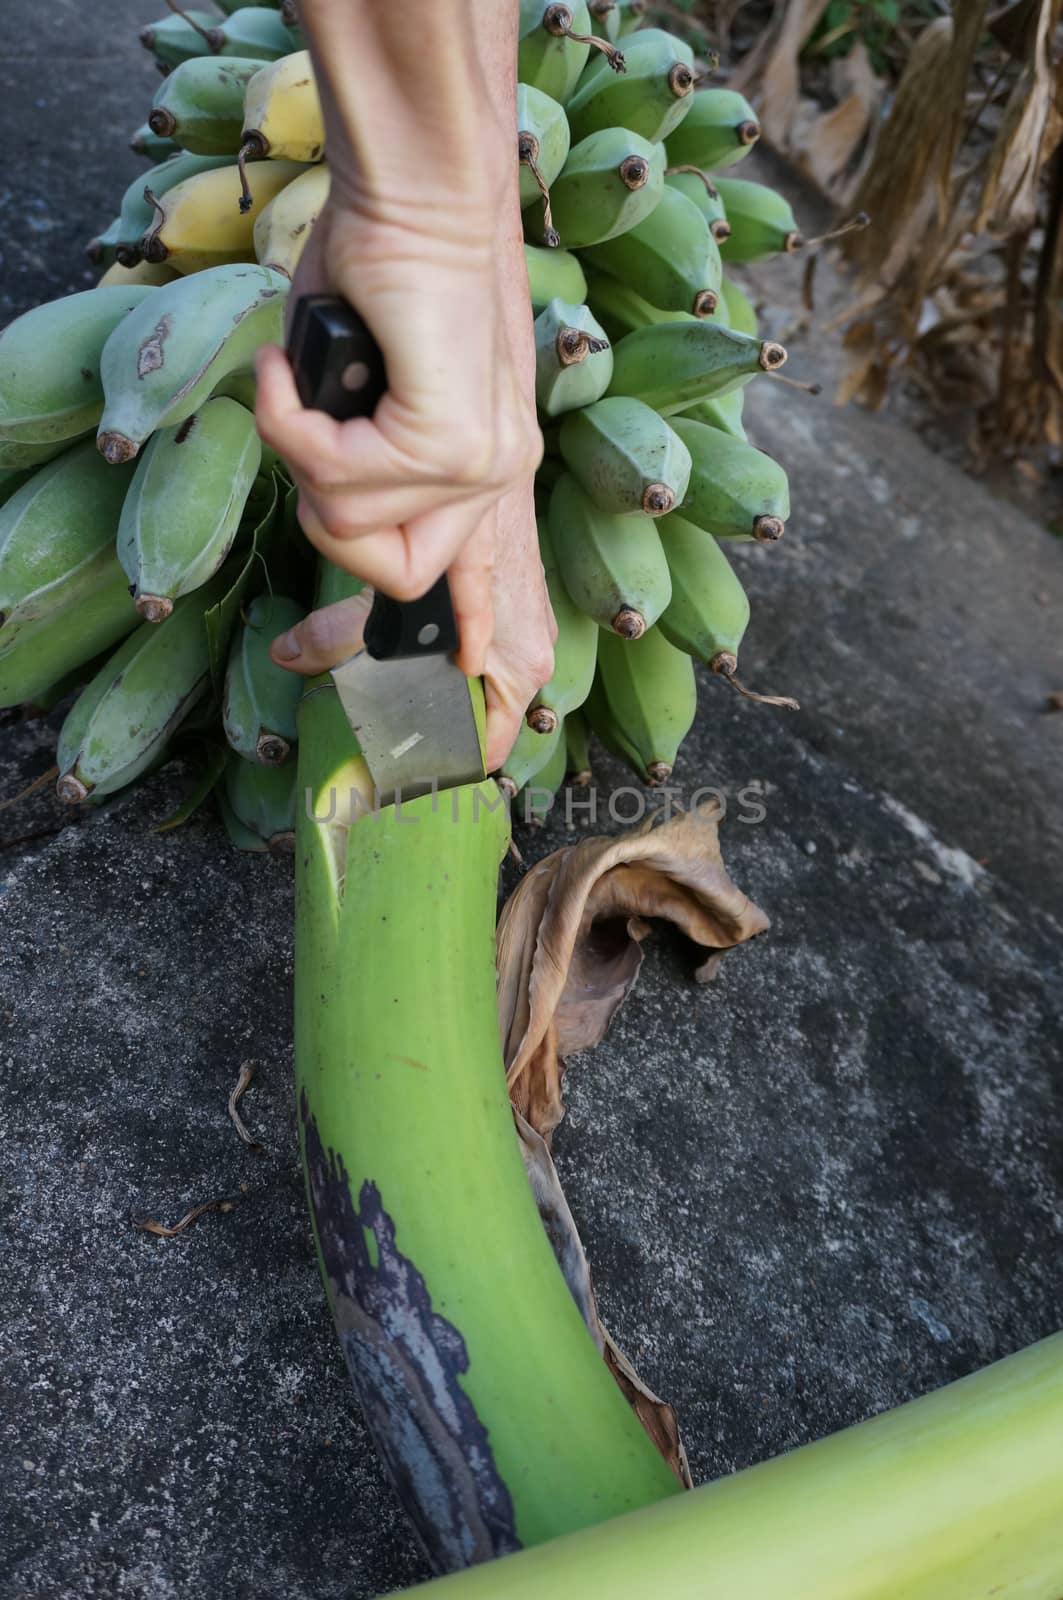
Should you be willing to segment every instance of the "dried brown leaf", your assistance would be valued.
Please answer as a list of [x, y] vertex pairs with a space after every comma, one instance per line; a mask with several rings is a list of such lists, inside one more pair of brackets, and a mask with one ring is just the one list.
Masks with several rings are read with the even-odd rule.
[[707, 978], [724, 951], [767, 929], [769, 919], [733, 884], [723, 864], [717, 835], [722, 806], [716, 800], [691, 812], [677, 811], [667, 822], [653, 816], [643, 827], [614, 838], [591, 838], [553, 853], [530, 870], [503, 909], [497, 943], [499, 1015], [511, 1099], [526, 1169], [546, 1231], [579, 1310], [617, 1382], [681, 1484], [692, 1485], [675, 1411], [645, 1384], [601, 1323], [586, 1255], [553, 1162], [549, 1141], [564, 1112], [561, 1088], [565, 1054], [597, 1044], [638, 975], [649, 917], [668, 919], [709, 955], [698, 974]]
[[1002, 228], [1008, 231], [1031, 225], [1036, 218], [1038, 180], [1044, 159], [1043, 148], [1057, 90], [1050, 46], [1058, 0], [1042, 0], [1035, 28], [1032, 32], [1029, 56], [1011, 91], [990, 155], [974, 228]]

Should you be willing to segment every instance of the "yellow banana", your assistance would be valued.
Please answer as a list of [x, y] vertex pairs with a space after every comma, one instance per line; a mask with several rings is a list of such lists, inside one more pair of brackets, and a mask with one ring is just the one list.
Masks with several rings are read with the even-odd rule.
[[[290, 278], [294, 272], [316, 219], [328, 196], [330, 183], [328, 164], [319, 163], [304, 170], [281, 190], [258, 214], [253, 229], [255, 255], [260, 264], [281, 272]], [[256, 182], [259, 168], [252, 173], [252, 182]]]
[[[155, 200], [157, 218], [140, 245], [145, 259], [153, 264], [166, 263], [185, 275], [211, 267], [254, 260], [254, 224], [262, 209], [306, 168], [290, 160], [261, 163], [245, 179], [236, 164], [196, 174]], [[245, 193], [251, 204], [244, 204]]]
[[324, 153], [325, 133], [323, 118], [309, 53], [305, 50], [293, 53], [263, 67], [247, 85], [241, 146], [241, 159], [260, 159], [266, 157], [311, 162], [319, 160]]

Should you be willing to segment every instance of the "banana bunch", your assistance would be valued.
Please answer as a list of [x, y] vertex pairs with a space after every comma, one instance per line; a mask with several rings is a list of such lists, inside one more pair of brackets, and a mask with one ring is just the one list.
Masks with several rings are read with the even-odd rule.
[[[251, 849], [283, 848], [293, 829], [297, 678], [271, 663], [269, 644], [314, 604], [314, 563], [297, 527], [291, 481], [255, 433], [253, 359], [259, 345], [281, 339], [287, 288], [330, 189], [322, 106], [291, 4], [223, 4], [166, 15], [140, 35], [165, 74], [130, 144], [149, 163], [88, 249], [102, 276], [96, 288], [35, 309], [0, 332], [0, 705], [49, 702], [83, 681], [60, 738], [60, 795], [70, 802], [107, 797], [195, 738], [212, 745], [217, 802], [234, 841]], [[729, 174], [760, 136], [753, 108], [736, 92], [704, 86], [688, 43], [660, 27], [643, 27], [645, 0], [520, 0], [516, 155], [536, 353], [536, 397], [547, 447], [537, 483], [541, 555], [558, 630], [553, 677], [535, 698], [500, 780], [536, 821], [569, 773], [590, 773], [589, 731], [651, 783], [667, 779], [694, 711], [696, 660], [746, 694], [736, 672], [750, 605], [719, 541], [777, 540], [790, 512], [785, 472], [745, 437], [744, 387], [783, 365], [785, 349], [758, 336], [756, 313], [728, 267], [800, 244], [798, 225], [782, 196]]]

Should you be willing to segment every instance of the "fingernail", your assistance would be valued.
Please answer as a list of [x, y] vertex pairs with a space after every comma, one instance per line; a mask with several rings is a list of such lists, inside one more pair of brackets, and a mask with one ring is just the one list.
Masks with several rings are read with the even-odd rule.
[[273, 640], [272, 653], [275, 658], [281, 661], [291, 661], [297, 659], [302, 653], [298, 637], [293, 629]]

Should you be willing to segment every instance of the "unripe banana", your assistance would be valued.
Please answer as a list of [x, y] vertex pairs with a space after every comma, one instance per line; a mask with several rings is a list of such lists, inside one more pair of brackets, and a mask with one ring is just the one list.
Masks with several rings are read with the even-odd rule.
[[742, 440], [746, 439], [743, 417], [745, 390], [738, 388], [724, 394], [704, 399], [683, 410], [682, 415], [694, 421], [702, 422]]
[[658, 28], [644, 30], [624, 48], [625, 72], [619, 76], [604, 58], [589, 63], [566, 107], [573, 138], [579, 140], [606, 128], [623, 127], [654, 143], [669, 138], [683, 120], [693, 100], [695, 77], [693, 52], [685, 42]]
[[617, 8], [619, 15], [619, 37], [623, 38], [642, 27], [649, 8], [650, 0], [616, 0]]
[[791, 253], [804, 243], [788, 200], [768, 186], [746, 180], [720, 177], [716, 182], [732, 231], [721, 247], [721, 254], [725, 262], [751, 262], [779, 253]]
[[711, 315], [716, 308], [722, 271], [720, 251], [706, 221], [694, 203], [678, 191], [666, 186], [652, 215], [619, 235], [597, 243], [585, 251], [589, 264], [638, 287], [640, 294], [661, 309], [686, 312], [700, 318]]
[[258, 71], [247, 86], [240, 143], [242, 157], [257, 159], [268, 157], [306, 162], [318, 161], [324, 153], [325, 135], [323, 116], [309, 52], [304, 50], [288, 55]]
[[631, 768], [640, 778], [645, 779], [645, 772], [640, 755], [615, 719], [607, 700], [602, 683], [600, 673], [596, 673], [594, 684], [583, 709], [589, 729], [607, 750]]
[[99, 457], [88, 440], [41, 468], [11, 494], [0, 509], [0, 659], [63, 616], [65, 629], [74, 635], [77, 647], [70, 665], [105, 648], [135, 623], [135, 616], [115, 553], [115, 534], [132, 474], [128, 468], [113, 472]]
[[121, 220], [117, 216], [104, 230], [89, 241], [85, 249], [86, 256], [92, 265], [102, 267], [111, 265], [117, 258], [117, 249], [121, 239]]
[[610, 239], [650, 217], [664, 193], [664, 149], [618, 127], [593, 134], [573, 147], [563, 170], [551, 188], [551, 207], [554, 226], [567, 247], [582, 248]]
[[540, 549], [549, 596], [557, 627], [557, 636], [554, 648], [554, 669], [550, 680], [537, 694], [527, 714], [528, 724], [538, 733], [549, 732], [585, 700], [594, 676], [598, 630], [594, 621], [574, 603], [563, 580], [549, 529], [541, 518], [539, 524]]
[[574, 305], [555, 298], [534, 322], [536, 356], [536, 401], [541, 412], [552, 417], [590, 404], [601, 398], [608, 388], [612, 374], [612, 351], [604, 332], [586, 305]]
[[234, 157], [240, 146], [245, 90], [262, 65], [258, 59], [240, 58], [218, 59], [212, 56], [191, 59], [177, 66], [156, 91], [149, 119], [150, 129], [161, 138], [174, 139], [185, 150], [204, 155], [226, 154]]
[[542, 768], [535, 773], [523, 787], [513, 804], [513, 814], [531, 828], [541, 828], [548, 818], [558, 791], [564, 786], [567, 764], [567, 748], [563, 722], [559, 737]]
[[621, 12], [616, 0], [588, 0], [588, 11], [595, 34], [606, 39], [611, 43], [615, 44], [620, 36]]
[[274, 61], [293, 52], [295, 45], [291, 31], [286, 27], [278, 9], [259, 5], [241, 7], [227, 17], [225, 21], [209, 28], [209, 47], [218, 56]]
[[258, 163], [244, 175], [234, 162], [190, 177], [156, 199], [155, 220], [141, 241], [142, 254], [150, 262], [165, 262], [184, 274], [254, 259], [254, 224], [261, 212], [287, 185], [308, 169], [289, 160]]
[[189, 9], [179, 15], [171, 13], [141, 28], [139, 35], [140, 42], [164, 67], [173, 68], [187, 59], [212, 54], [212, 46], [207, 34], [217, 20], [216, 13]]
[[615, 344], [611, 395], [633, 395], [662, 414], [678, 412], [703, 399], [724, 394], [747, 383], [757, 372], [778, 370], [786, 361], [786, 351], [778, 344], [756, 340], [711, 321], [668, 323], [635, 330]]
[[160, 625], [144, 623], [121, 645], [84, 689], [65, 720], [59, 736], [57, 762], [60, 772], [56, 795], [67, 804], [102, 798], [129, 784], [160, 757], [174, 731], [208, 687], [210, 681], [208, 643], [203, 613], [222, 597], [230, 580], [229, 575], [219, 575], [204, 589], [179, 601], [170, 617]]
[[729, 236], [731, 231], [720, 192], [708, 174], [700, 170], [688, 170], [681, 167], [666, 168], [666, 187], [675, 189], [696, 205], [706, 222], [718, 246]]
[[250, 368], [255, 350], [263, 343], [282, 340], [287, 279], [256, 265], [215, 267], [145, 292], [151, 297], [117, 326], [102, 350], [100, 370], [106, 401], [97, 436], [98, 449], [112, 464], [132, 458], [155, 428], [175, 426], [193, 414], [224, 377]]
[[552, 227], [549, 189], [563, 168], [568, 155], [571, 141], [568, 122], [563, 108], [543, 92], [528, 85], [517, 84], [517, 141], [521, 209], [543, 202], [544, 240], [553, 249], [559, 241]]
[[634, 397], [609, 397], [562, 419], [559, 438], [560, 453], [576, 479], [601, 509], [620, 515], [643, 513], [650, 517], [662, 515], [680, 505], [686, 495], [690, 471], [690, 454], [680, 438], [657, 413]]
[[533, 312], [537, 315], [555, 298], [578, 304], [586, 301], [587, 283], [578, 258], [566, 250], [544, 248], [525, 243], [524, 250]]
[[756, 310], [747, 296], [737, 283], [725, 274], [721, 282], [721, 299], [726, 303], [730, 326], [737, 331], [756, 337], [758, 333], [758, 320]]
[[248, 761], [277, 766], [287, 760], [297, 740], [296, 713], [304, 684], [299, 675], [276, 665], [268, 653], [272, 640], [303, 620], [306, 610], [294, 601], [280, 596], [262, 595], [246, 609], [246, 618], [234, 638], [226, 674], [222, 714], [225, 733], [231, 748]]
[[637, 755], [636, 769], [647, 783], [658, 786], [670, 778], [681, 743], [692, 726], [696, 711], [696, 679], [690, 657], [670, 644], [659, 628], [652, 628], [638, 640], [627, 642], [603, 631], [599, 642], [598, 677], [610, 713], [625, 742]]
[[[588, 303], [614, 344], [636, 329], [671, 322], [692, 322], [698, 321], [689, 313], [662, 310], [652, 305], [627, 284], [602, 272], [596, 272], [588, 281]], [[720, 305], [711, 319], [718, 323]]]
[[271, 767], [244, 760], [234, 753], [226, 766], [222, 787], [217, 796], [229, 837], [239, 848], [288, 855], [294, 850], [297, 794], [297, 782], [295, 762], [283, 767]]
[[760, 128], [753, 108], [743, 96], [735, 91], [721, 88], [705, 88], [695, 93], [687, 116], [668, 138], [668, 165], [689, 165], [702, 169], [717, 170], [731, 166], [746, 155], [760, 136]]
[[564, 734], [566, 749], [566, 773], [571, 783], [581, 787], [589, 785], [593, 777], [589, 746], [589, 727], [584, 709], [580, 708], [570, 713], [565, 719]]
[[262, 456], [252, 414], [232, 399], [217, 396], [176, 427], [160, 429], [153, 436], [138, 463], [122, 510], [116, 546], [140, 615], [147, 621], [158, 622], [171, 615], [176, 598], [202, 586], [220, 567], [231, 547]]
[[135, 130], [129, 142], [129, 147], [133, 152], [154, 163], [160, 162], [181, 151], [181, 147], [173, 138], [157, 135], [147, 122]]
[[620, 516], [602, 511], [571, 475], [565, 474], [551, 491], [547, 523], [551, 546], [568, 598], [589, 620], [627, 640], [638, 638], [656, 621], [670, 600], [671, 577], [652, 518], [640, 516]]
[[63, 451], [68, 444], [94, 428], [104, 408], [101, 362], [104, 345], [127, 315], [159, 291], [145, 286], [116, 286], [89, 290], [38, 306], [14, 320], [0, 335], [0, 467], [31, 466]]
[[510, 800], [547, 765], [563, 738], [563, 724], [559, 722], [547, 733], [538, 733], [526, 721], [521, 727], [512, 749], [496, 775], [499, 790]]
[[671, 423], [690, 451], [692, 462], [689, 489], [682, 506], [684, 517], [715, 537], [768, 542], [781, 538], [790, 509], [787, 476], [781, 466], [770, 457], [742, 440], [697, 421], [675, 416]]
[[254, 223], [254, 252], [260, 264], [292, 278], [315, 221], [328, 197], [330, 185], [330, 172], [326, 163], [322, 162], [303, 169], [259, 213]]
[[623, 58], [607, 40], [594, 38], [586, 0], [571, 0], [566, 4], [557, 4], [550, 0], [520, 0], [518, 59], [518, 77], [521, 82], [541, 90], [563, 105], [574, 90], [594, 44], [612, 62], [614, 71], [622, 70]]
[[749, 599], [716, 539], [674, 512], [658, 525], [673, 581], [672, 599], [660, 619], [657, 627], [673, 646], [704, 662], [747, 699], [795, 710], [799, 709], [797, 702], [787, 697], [758, 694], [746, 688], [737, 675], [739, 649], [750, 617]]
[[755, 339], [714, 322], [669, 322], [635, 330], [613, 345], [613, 380], [609, 390], [611, 395], [634, 395], [663, 416], [686, 409], [694, 403], [741, 388], [759, 373], [773, 373], [785, 362], [786, 352], [781, 344]]
[[133, 267], [126, 267], [117, 261], [108, 267], [96, 284], [96, 289], [115, 286], [147, 286], [156, 287], [173, 281], [180, 275], [165, 263], [157, 264], [139, 260]]
[[201, 156], [182, 151], [155, 166], [148, 176], [138, 175], [128, 187], [123, 197], [119, 215], [112, 227], [101, 239], [93, 241], [89, 248], [90, 260], [94, 247], [113, 233], [118, 262], [127, 267], [135, 265], [141, 259], [141, 240], [156, 216], [156, 207], [148, 197], [149, 192], [159, 199], [188, 179], [232, 164], [229, 156]]

